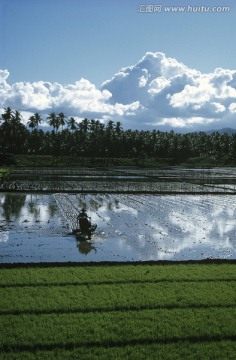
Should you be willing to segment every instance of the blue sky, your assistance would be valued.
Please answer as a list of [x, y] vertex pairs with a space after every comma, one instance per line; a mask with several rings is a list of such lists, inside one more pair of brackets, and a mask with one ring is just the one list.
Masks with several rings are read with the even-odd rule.
[[[11, 106], [29, 114], [36, 111], [46, 114], [52, 111], [64, 111], [68, 116], [89, 117], [98, 118], [105, 121], [109, 119], [121, 121], [124, 127], [182, 131], [200, 130], [230, 126], [236, 128], [236, 77], [235, 72], [236, 46], [234, 41], [236, 30], [236, 10], [235, 1], [229, 0], [188, 1], [184, 0], [154, 1], [114, 0], [0, 0], [0, 108]], [[204, 5], [211, 8], [229, 6], [228, 12], [165, 12], [165, 6], [194, 7]], [[145, 7], [150, 4], [162, 6], [161, 12], [147, 12]], [[217, 67], [223, 70], [217, 72]]]

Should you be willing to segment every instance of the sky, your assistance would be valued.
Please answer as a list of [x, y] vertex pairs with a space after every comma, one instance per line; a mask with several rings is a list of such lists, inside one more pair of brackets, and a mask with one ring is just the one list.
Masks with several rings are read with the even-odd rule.
[[9, 106], [22, 112], [25, 123], [34, 112], [40, 112], [44, 118], [52, 111], [59, 112], [63, 111], [68, 117], [98, 119], [105, 122], [109, 120], [121, 121], [124, 129], [153, 130], [185, 132], [224, 128], [229, 127], [236, 128], [236, 48], [235, 40], [236, 26], [236, 0], [160, 0], [154, 1], [140, 0], [0, 0], [0, 111]]

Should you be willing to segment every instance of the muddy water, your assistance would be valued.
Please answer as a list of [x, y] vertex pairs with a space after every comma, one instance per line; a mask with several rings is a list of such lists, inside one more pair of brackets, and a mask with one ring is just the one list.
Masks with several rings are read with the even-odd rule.
[[[0, 263], [27, 262], [112, 261], [176, 260], [196, 260], [210, 258], [236, 259], [236, 196], [210, 195], [128, 195], [106, 195], [56, 194], [49, 195], [38, 194], [0, 193]], [[74, 236], [69, 234], [76, 224], [76, 217], [81, 207], [86, 207], [88, 214], [97, 225], [97, 229], [91, 241], [79, 242]]]

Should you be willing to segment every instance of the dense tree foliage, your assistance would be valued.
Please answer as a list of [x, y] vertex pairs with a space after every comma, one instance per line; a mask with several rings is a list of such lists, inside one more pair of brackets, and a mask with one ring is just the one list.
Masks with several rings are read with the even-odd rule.
[[20, 154], [51, 155], [55, 158], [66, 155], [81, 156], [139, 158], [171, 158], [176, 163], [183, 161], [191, 157], [212, 157], [217, 160], [223, 158], [229, 161], [236, 161], [236, 134], [229, 135], [215, 132], [208, 136], [205, 132], [196, 132], [184, 134], [176, 133], [172, 131], [168, 132], [162, 132], [158, 130], [149, 131], [127, 130], [123, 130], [121, 122], [108, 121], [106, 125], [98, 120], [91, 120], [85, 119], [77, 123], [73, 116], [68, 119], [64, 113], [57, 114], [53, 112], [47, 117], [48, 123], [52, 128], [49, 132], [38, 128], [43, 118], [37, 113], [30, 117], [26, 127], [22, 122], [21, 113], [8, 107], [1, 116], [0, 135], [0, 154]]

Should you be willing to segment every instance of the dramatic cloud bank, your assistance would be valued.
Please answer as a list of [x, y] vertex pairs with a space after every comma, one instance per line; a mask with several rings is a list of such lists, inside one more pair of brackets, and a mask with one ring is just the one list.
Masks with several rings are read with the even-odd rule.
[[45, 115], [52, 111], [58, 112], [63, 111], [69, 116], [87, 117], [103, 120], [111, 119], [115, 121], [121, 121], [124, 128], [141, 129], [153, 129], [183, 131], [214, 129], [226, 127], [236, 127], [236, 70], [218, 68], [212, 73], [204, 74], [194, 69], [189, 68], [175, 59], [169, 58], [160, 52], [154, 53], [148, 52], [136, 65], [123, 68], [111, 79], [104, 82], [98, 90], [94, 84], [83, 78], [73, 84], [64, 85], [60, 84], [40, 81], [31, 83], [27, 82], [19, 82], [11, 85], [7, 82], [9, 75], [8, 70], [0, 70], [0, 109], [9, 106], [24, 112], [40, 112]]

